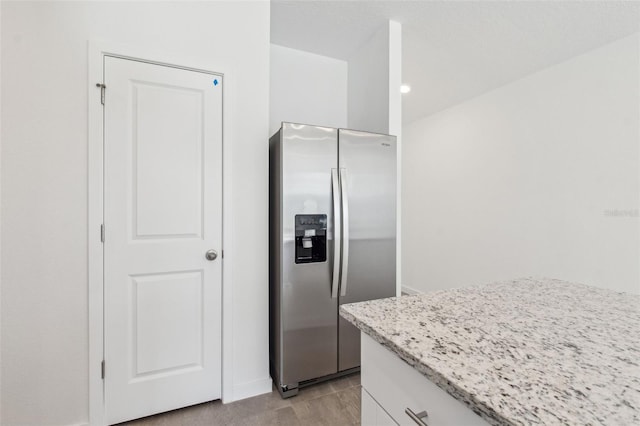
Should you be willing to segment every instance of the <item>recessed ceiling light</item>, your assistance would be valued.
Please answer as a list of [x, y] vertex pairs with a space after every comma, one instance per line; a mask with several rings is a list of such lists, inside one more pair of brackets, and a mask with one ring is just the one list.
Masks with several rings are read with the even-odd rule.
[[409, 93], [411, 91], [411, 87], [408, 85], [404, 84], [400, 86], [400, 92], [403, 94]]

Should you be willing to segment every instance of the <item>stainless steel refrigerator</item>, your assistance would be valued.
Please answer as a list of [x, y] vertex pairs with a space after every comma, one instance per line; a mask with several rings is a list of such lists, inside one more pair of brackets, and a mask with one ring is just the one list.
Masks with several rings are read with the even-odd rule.
[[296, 395], [300, 387], [334, 376], [358, 371], [360, 363], [360, 336], [357, 329], [338, 315], [339, 304], [396, 296], [396, 137], [359, 131], [286, 123], [270, 138], [270, 367], [272, 379], [283, 397]]

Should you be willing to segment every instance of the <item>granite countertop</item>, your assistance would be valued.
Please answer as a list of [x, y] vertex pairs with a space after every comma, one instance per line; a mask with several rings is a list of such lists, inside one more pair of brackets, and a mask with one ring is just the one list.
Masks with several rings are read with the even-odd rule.
[[578, 425], [640, 425], [640, 296], [614, 292], [559, 280], [527, 278], [465, 288], [343, 305], [340, 309], [341, 315], [453, 396], [466, 404], [490, 423], [497, 425], [559, 424]]

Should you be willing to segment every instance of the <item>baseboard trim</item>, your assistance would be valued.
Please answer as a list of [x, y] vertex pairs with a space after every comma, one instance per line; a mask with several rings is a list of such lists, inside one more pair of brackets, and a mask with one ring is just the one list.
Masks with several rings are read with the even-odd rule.
[[271, 392], [272, 388], [272, 382], [270, 378], [267, 378], [249, 382], [238, 384], [234, 386], [233, 397], [233, 401], [236, 401], [259, 395]]
[[406, 286], [403, 285], [401, 288], [402, 294], [411, 295], [422, 294], [423, 292], [414, 288]]

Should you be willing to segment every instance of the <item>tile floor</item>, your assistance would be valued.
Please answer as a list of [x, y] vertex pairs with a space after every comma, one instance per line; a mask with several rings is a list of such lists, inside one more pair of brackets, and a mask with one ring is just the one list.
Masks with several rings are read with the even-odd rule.
[[224, 405], [219, 401], [210, 402], [121, 424], [123, 426], [216, 426], [220, 425], [239, 426], [268, 426], [272, 425], [293, 426], [341, 426], [360, 425], [360, 373], [311, 386], [300, 390], [297, 396], [283, 400], [275, 389], [270, 393]]

